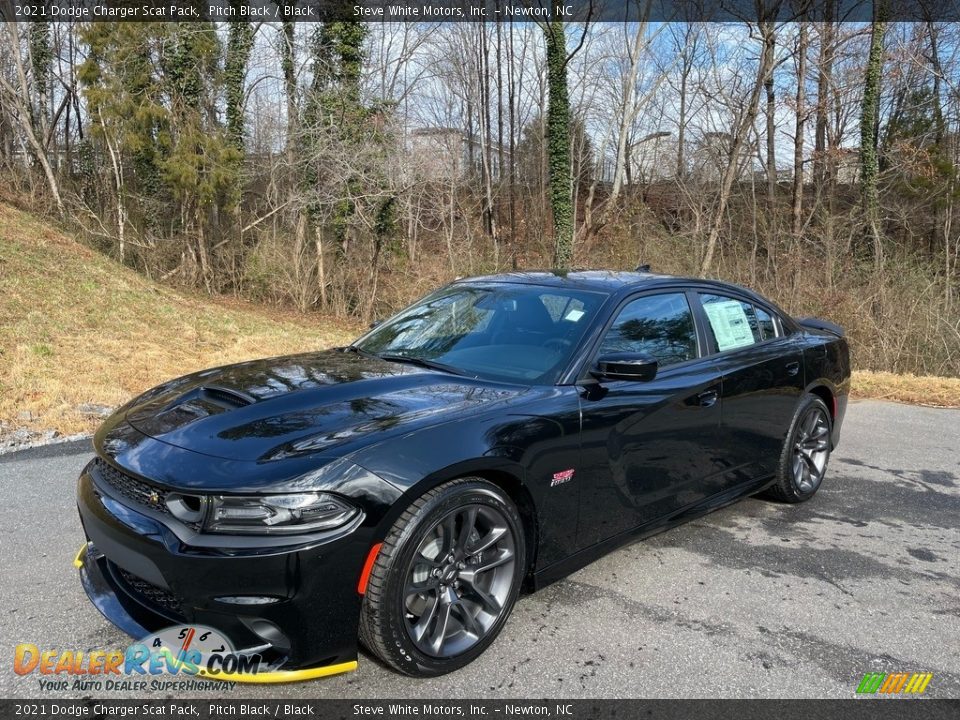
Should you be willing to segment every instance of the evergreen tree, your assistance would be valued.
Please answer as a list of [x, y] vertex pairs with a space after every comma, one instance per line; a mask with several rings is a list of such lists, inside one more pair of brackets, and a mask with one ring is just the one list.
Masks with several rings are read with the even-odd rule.
[[[94, 135], [102, 139], [114, 161], [119, 206], [129, 187], [139, 196], [140, 218], [130, 218], [135, 227], [183, 234], [185, 254], [191, 261], [186, 274], [212, 288], [214, 258], [210, 257], [211, 237], [219, 234], [219, 210], [233, 207], [238, 199], [239, 154], [215, 116], [216, 102], [221, 90], [220, 64], [222, 49], [212, 23], [91, 23], [83, 30], [90, 54], [78, 71], [93, 122]], [[132, 174], [119, 168], [131, 167]]]

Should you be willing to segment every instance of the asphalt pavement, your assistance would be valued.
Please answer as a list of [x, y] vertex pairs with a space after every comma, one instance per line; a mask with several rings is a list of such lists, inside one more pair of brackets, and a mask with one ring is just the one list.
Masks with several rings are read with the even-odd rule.
[[[521, 598], [502, 635], [480, 659], [456, 673], [430, 680], [415, 680], [394, 673], [364, 654], [355, 673], [298, 684], [247, 687], [207, 694], [248, 698], [415, 698], [850, 697], [865, 672], [933, 672], [926, 696], [960, 698], [960, 412], [867, 401], [852, 403], [823, 487], [812, 501], [795, 507], [751, 498], [650, 539], [623, 548], [538, 593]], [[85, 692], [41, 692], [36, 675], [21, 677], [12, 672], [15, 644], [30, 641], [43, 648], [117, 649], [130, 643], [88, 603], [71, 562], [83, 539], [75, 508], [74, 481], [91, 452], [85, 443], [0, 455], [0, 658], [0, 697], [83, 697]]]

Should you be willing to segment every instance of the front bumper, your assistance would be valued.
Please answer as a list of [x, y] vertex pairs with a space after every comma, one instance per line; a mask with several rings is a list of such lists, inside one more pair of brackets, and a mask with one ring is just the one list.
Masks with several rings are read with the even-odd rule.
[[[362, 597], [357, 593], [357, 583], [369, 546], [369, 532], [364, 526], [328, 541], [281, 547], [230, 546], [216, 547], [205, 535], [203, 547], [183, 540], [190, 532], [120, 501], [90, 464], [80, 476], [77, 492], [78, 509], [87, 541], [76, 560], [85, 592], [100, 612], [121, 630], [138, 639], [172, 625], [193, 623], [213, 627], [230, 639], [238, 652], [258, 652], [274, 662], [282, 662], [284, 680], [302, 679], [353, 669], [356, 665], [358, 623]], [[272, 599], [269, 604], [233, 604], [222, 599], [254, 596]]]

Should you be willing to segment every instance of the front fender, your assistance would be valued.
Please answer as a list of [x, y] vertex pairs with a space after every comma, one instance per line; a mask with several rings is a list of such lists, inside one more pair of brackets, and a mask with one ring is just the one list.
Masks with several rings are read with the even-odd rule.
[[577, 468], [580, 459], [579, 436], [579, 405], [575, 394], [566, 398], [566, 411], [534, 416], [522, 414], [491, 414], [418, 430], [356, 454], [348, 458], [403, 491], [402, 496], [375, 531], [382, 540], [393, 523], [414, 500], [436, 486], [458, 477], [481, 476], [503, 485], [535, 525], [537, 547], [529, 549], [539, 565], [554, 562], [570, 554], [574, 549], [579, 512], [580, 489], [576, 481], [553, 486], [551, 480], [555, 474]]

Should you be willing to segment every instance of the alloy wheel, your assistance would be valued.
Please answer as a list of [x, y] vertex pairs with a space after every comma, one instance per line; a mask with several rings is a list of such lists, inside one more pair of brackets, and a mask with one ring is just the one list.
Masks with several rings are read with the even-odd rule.
[[795, 439], [792, 468], [795, 487], [800, 493], [807, 494], [813, 492], [822, 481], [830, 451], [830, 431], [829, 420], [821, 407], [812, 406], [798, 424]]
[[426, 534], [416, 550], [406, 574], [402, 603], [406, 629], [412, 641], [421, 652], [434, 657], [450, 657], [466, 651], [489, 633], [503, 613], [512, 588], [516, 559], [516, 539], [505, 517], [496, 508], [480, 504], [469, 504], [457, 508], [440, 519]]

